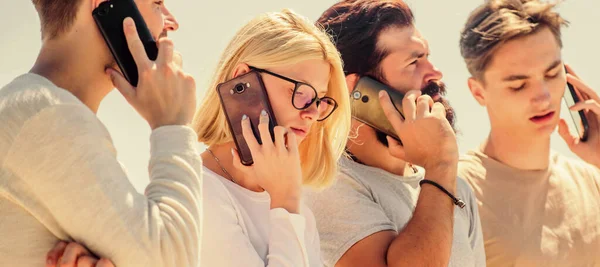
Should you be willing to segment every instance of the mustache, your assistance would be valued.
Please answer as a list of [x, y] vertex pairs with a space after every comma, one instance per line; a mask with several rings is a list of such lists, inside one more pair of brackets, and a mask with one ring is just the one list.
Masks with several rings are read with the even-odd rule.
[[444, 83], [440, 81], [431, 81], [422, 89], [421, 90], [422, 94], [426, 94], [432, 97], [437, 94], [439, 93], [441, 96], [445, 96], [447, 92], [445, 83]]
[[158, 39], [165, 37], [169, 36], [168, 35], [168, 32], [166, 31], [162, 31], [160, 35], [159, 34]]

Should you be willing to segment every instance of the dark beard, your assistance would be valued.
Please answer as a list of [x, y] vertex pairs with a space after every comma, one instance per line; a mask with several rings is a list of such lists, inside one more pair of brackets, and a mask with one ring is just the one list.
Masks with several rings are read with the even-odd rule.
[[[455, 126], [456, 116], [454, 109], [451, 106], [448, 100], [444, 97], [446, 94], [446, 87], [444, 83], [440, 81], [432, 81], [426, 86], [421, 90], [422, 94], [426, 94], [432, 96], [438, 93], [442, 96], [437, 102], [441, 103], [445, 108], [446, 114], [446, 118], [450, 124], [456, 134], [457, 130]], [[386, 138], [386, 134], [380, 131], [375, 129], [376, 133], [377, 140], [388, 148], [389, 144]]]

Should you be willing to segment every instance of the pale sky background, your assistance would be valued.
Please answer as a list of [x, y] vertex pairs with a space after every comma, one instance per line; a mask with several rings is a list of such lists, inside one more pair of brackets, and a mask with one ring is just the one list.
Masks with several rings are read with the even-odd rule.
[[[337, 1], [330, 0], [289, 0], [217, 1], [166, 0], [165, 2], [180, 23], [179, 31], [170, 35], [184, 58], [184, 69], [195, 77], [198, 87], [198, 99], [202, 98], [221, 53], [237, 29], [257, 14], [289, 8], [314, 20], [327, 8]], [[443, 73], [449, 92], [448, 97], [457, 111], [459, 128], [462, 132], [458, 140], [461, 154], [478, 145], [486, 136], [489, 130], [487, 114], [473, 99], [466, 84], [468, 73], [460, 55], [458, 45], [459, 33], [471, 10], [484, 1], [480, 0], [409, 0], [417, 21], [417, 26], [430, 44], [432, 53], [431, 60]], [[147, 165], [149, 158], [149, 142], [150, 128], [127, 103], [115, 89], [102, 103], [98, 115], [101, 121], [105, 123], [117, 148], [119, 160], [125, 165], [135, 187], [142, 192], [148, 181]], [[559, 10], [564, 17], [571, 22], [571, 26], [563, 30], [563, 59], [572, 65], [585, 82], [598, 92], [600, 87], [600, 45], [598, 13], [600, 9], [600, 0], [570, 0], [561, 4]], [[40, 47], [39, 20], [30, 0], [14, 1], [2, 1], [0, 12], [0, 22], [4, 32], [0, 48], [0, 87], [9, 82], [15, 77], [29, 70], [34, 62]], [[569, 156], [574, 156], [555, 132], [552, 142], [553, 149]], [[562, 116], [567, 117], [563, 104]]]

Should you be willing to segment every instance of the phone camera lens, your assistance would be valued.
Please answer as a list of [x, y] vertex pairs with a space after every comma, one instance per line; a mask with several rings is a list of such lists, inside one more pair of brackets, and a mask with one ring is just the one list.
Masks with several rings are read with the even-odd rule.
[[237, 94], [238, 92], [238, 94], [243, 92], [245, 89], [245, 88], [244, 84], [239, 84], [235, 86], [235, 90]]
[[369, 101], [369, 97], [366, 95], [364, 95], [361, 100], [363, 101], [361, 102], [367, 103]]

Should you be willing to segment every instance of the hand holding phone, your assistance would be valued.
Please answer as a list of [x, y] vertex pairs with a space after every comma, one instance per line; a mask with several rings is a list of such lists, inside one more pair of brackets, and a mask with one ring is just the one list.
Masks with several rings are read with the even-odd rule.
[[[580, 125], [582, 130], [585, 130], [584, 134], [579, 134], [575, 136], [571, 134], [565, 120], [561, 118], [558, 131], [561, 136], [565, 141], [571, 151], [588, 163], [600, 168], [600, 97], [598, 93], [584, 83], [574, 72], [572, 68], [566, 65], [568, 74], [567, 81], [571, 86], [568, 90], [574, 90], [576, 95], [580, 101], [568, 106], [569, 110], [576, 117], [580, 115], [587, 127], [583, 127], [583, 123]], [[571, 93], [566, 92], [565, 95], [569, 97]], [[584, 143], [582, 139], [584, 135], [586, 138]]]
[[[575, 111], [569, 108], [582, 101], [581, 100], [581, 97], [575, 89], [571, 83], [567, 82], [567, 87], [564, 93], [563, 98], [569, 110], [570, 115], [573, 121], [579, 136], [580, 140], [583, 142], [587, 141], [589, 128], [589, 124], [587, 119], [583, 110]], [[569, 73], [567, 69], [565, 68], [566, 73]]]
[[274, 128], [277, 124], [269, 100], [267, 92], [260, 75], [257, 71], [253, 70], [247, 73], [220, 84], [216, 87], [230, 130], [233, 140], [240, 155], [241, 164], [248, 166], [253, 164], [252, 154], [244, 137], [241, 124], [243, 115], [247, 115], [251, 128], [258, 143], [262, 145], [262, 139], [259, 133], [259, 120], [262, 110], [266, 111], [269, 117], [268, 129], [271, 134], [271, 141], [274, 141]]
[[126, 40], [140, 75], [137, 87], [132, 86], [121, 73], [109, 68], [107, 72], [110, 76], [115, 86], [127, 100], [149, 124], [152, 130], [162, 126], [173, 125], [190, 125], [195, 111], [196, 104], [195, 81], [192, 76], [184, 72], [178, 64], [174, 56], [174, 44], [169, 38], [162, 38], [159, 42], [159, 52], [154, 62], [146, 54], [143, 44], [137, 33], [136, 27], [132, 19], [128, 18], [123, 23]]
[[383, 90], [388, 93], [394, 104], [396, 110], [403, 118], [402, 101], [405, 95], [367, 76], [363, 76], [358, 81], [354, 89], [351, 93], [351, 103], [352, 117], [361, 122], [375, 129], [380, 131], [393, 138], [399, 141], [401, 141], [388, 119], [385, 115], [379, 100], [379, 91]]
[[290, 213], [298, 213], [300, 206], [302, 182], [302, 170], [296, 135], [292, 131], [281, 126], [275, 126], [271, 131], [269, 115], [264, 109], [260, 115], [258, 129], [261, 142], [260, 144], [253, 131], [250, 117], [246, 117], [241, 121], [241, 125], [244, 139], [252, 154], [253, 166], [247, 166], [243, 165], [239, 153], [233, 152], [234, 166], [252, 180], [257, 182], [259, 186], [269, 193], [271, 201], [271, 209], [282, 208], [286, 210]]
[[123, 75], [131, 85], [137, 86], [138, 80], [138, 71], [127, 41], [126, 40], [123, 25], [124, 19], [129, 17], [134, 21], [137, 31], [138, 37], [143, 45], [146, 56], [151, 60], [155, 60], [158, 54], [158, 50], [156, 42], [137, 7], [135, 0], [110, 0], [101, 3], [92, 12], [92, 16]]

